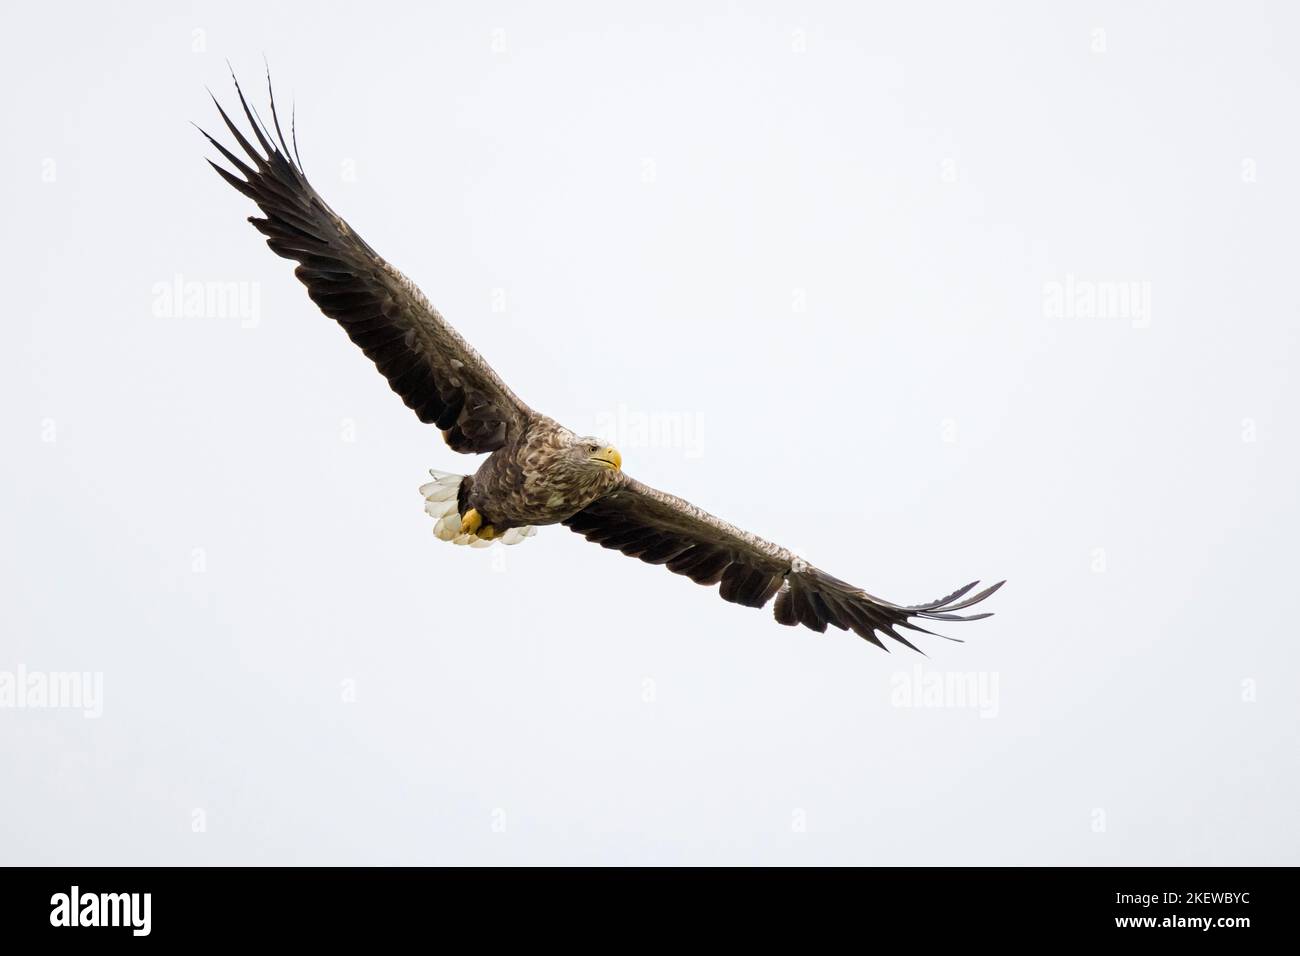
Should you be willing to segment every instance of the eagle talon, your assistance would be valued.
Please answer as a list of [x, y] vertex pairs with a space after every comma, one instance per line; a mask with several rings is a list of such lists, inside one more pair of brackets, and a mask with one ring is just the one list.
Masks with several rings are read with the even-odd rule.
[[460, 533], [465, 534], [476, 534], [480, 529], [482, 522], [482, 518], [475, 508], [471, 508], [462, 518], [460, 529]]
[[477, 535], [480, 540], [493, 540], [496, 535], [494, 527], [491, 525], [485, 525], [478, 530]]

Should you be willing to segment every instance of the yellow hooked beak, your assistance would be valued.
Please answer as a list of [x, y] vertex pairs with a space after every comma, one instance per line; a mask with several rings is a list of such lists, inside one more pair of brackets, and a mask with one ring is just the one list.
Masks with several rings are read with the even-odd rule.
[[621, 470], [622, 458], [618, 450], [611, 446], [607, 446], [587, 459], [604, 467], [616, 470]]

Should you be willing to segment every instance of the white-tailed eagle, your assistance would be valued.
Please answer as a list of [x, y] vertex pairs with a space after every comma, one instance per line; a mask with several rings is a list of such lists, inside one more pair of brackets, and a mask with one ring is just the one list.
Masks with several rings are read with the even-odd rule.
[[824, 572], [784, 548], [735, 527], [670, 494], [650, 488], [623, 472], [621, 454], [602, 440], [579, 436], [524, 404], [406, 277], [384, 260], [329, 207], [305, 178], [291, 122], [292, 150], [283, 135], [271, 95], [272, 132], [256, 118], [235, 81], [241, 105], [259, 151], [216, 103], [224, 123], [244, 154], [242, 158], [203, 132], [239, 176], [208, 160], [224, 180], [259, 206], [264, 217], [249, 217], [275, 253], [298, 262], [295, 273], [321, 311], [339, 323], [422, 422], [435, 425], [455, 452], [490, 455], [472, 476], [437, 472], [421, 489], [438, 539], [480, 547], [521, 542], [540, 526], [561, 523], [593, 542], [709, 586], [718, 585], [723, 600], [757, 609], [775, 598], [775, 620], [824, 632], [828, 625], [852, 631], [883, 649], [880, 633], [916, 650], [898, 628], [932, 634], [915, 621], [961, 621], [988, 617], [988, 613], [958, 614], [994, 593], [1002, 582], [973, 594], [977, 581], [926, 605], [902, 606], [878, 598]]

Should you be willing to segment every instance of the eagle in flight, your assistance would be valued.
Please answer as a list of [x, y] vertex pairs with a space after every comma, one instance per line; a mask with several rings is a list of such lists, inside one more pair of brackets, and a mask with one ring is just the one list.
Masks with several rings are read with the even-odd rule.
[[298, 262], [295, 273], [322, 312], [339, 323], [421, 421], [437, 426], [452, 451], [489, 456], [471, 476], [431, 471], [434, 480], [420, 487], [438, 539], [477, 547], [519, 543], [544, 525], [561, 524], [589, 540], [709, 586], [717, 585], [724, 601], [760, 609], [775, 597], [776, 621], [824, 633], [828, 625], [853, 632], [887, 651], [878, 633], [919, 651], [898, 629], [933, 634], [915, 622], [976, 620], [989, 613], [958, 614], [996, 592], [1002, 581], [972, 595], [978, 581], [930, 603], [904, 607], [878, 598], [824, 572], [784, 548], [728, 524], [684, 500], [641, 483], [623, 471], [620, 451], [598, 439], [580, 436], [523, 403], [408, 278], [381, 257], [326, 204], [304, 175], [291, 116], [292, 151], [283, 134], [270, 93], [273, 134], [251, 110], [236, 79], [235, 88], [259, 152], [213, 98], [222, 119], [244, 154], [242, 158], [199, 129], [240, 176], [208, 160], [223, 179], [257, 205], [265, 216], [249, 218], [276, 254]]

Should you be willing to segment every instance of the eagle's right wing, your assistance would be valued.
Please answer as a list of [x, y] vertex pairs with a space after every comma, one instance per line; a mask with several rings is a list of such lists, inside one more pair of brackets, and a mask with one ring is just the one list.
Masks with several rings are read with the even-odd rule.
[[242, 107], [265, 156], [251, 145], [218, 104], [222, 118], [252, 166], [203, 133], [244, 179], [208, 160], [224, 179], [259, 206], [267, 218], [249, 217], [275, 253], [300, 263], [295, 272], [323, 313], [337, 321], [377, 367], [395, 391], [423, 422], [436, 424], [453, 450], [468, 453], [492, 452], [524, 428], [534, 413], [509, 390], [485, 360], [447, 323], [412, 282], [385, 261], [332, 211], [308, 182], [296, 157], [296, 138], [292, 157], [281, 131], [272, 96], [271, 107], [278, 147], [255, 119], [235, 81]]
[[884, 649], [877, 631], [914, 650], [918, 649], [897, 631], [898, 627], [933, 635], [913, 620], [962, 621], [989, 617], [988, 612], [962, 616], [956, 613], [982, 601], [1001, 587], [1001, 581], [967, 598], [976, 581], [938, 600], [915, 606], [900, 606], [876, 597], [818, 569], [786, 549], [737, 528], [682, 499], [625, 476], [616, 488], [562, 523], [588, 540], [648, 563], [661, 565], [704, 586], [720, 585], [720, 596], [726, 601], [752, 607], [763, 607], [775, 596], [774, 614], [778, 623], [824, 632], [828, 625], [851, 631]]

